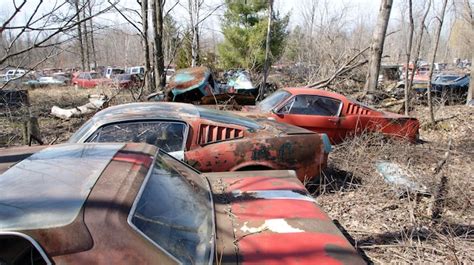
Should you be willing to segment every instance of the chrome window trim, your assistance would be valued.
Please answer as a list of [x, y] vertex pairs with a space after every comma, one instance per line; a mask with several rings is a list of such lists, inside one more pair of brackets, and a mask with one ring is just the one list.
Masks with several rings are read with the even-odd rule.
[[53, 264], [49, 258], [46, 253], [39, 244], [36, 240], [29, 236], [25, 234], [18, 232], [0, 232], [0, 236], [3, 235], [9, 235], [21, 237], [29, 241], [36, 249], [40, 254], [43, 259], [45, 260], [48, 265], [52, 265]]
[[77, 142], [80, 143], [88, 143], [88, 142], [95, 132], [105, 126], [108, 126], [112, 124], [128, 123], [145, 122], [154, 122], [161, 121], [168, 122], [181, 123], [185, 125], [185, 127], [182, 150], [186, 152], [186, 147], [188, 139], [189, 133], [190, 128], [189, 130], [190, 125], [186, 122], [182, 120], [168, 119], [156, 119], [144, 118], [146, 119], [129, 120], [125, 119], [121, 119], [114, 121], [106, 123], [98, 123], [92, 126], [91, 127]]

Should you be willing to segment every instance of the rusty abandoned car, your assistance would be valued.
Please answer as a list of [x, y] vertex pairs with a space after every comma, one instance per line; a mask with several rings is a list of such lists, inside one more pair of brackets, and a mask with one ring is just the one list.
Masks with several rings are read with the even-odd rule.
[[377, 110], [350, 99], [340, 94], [323, 90], [304, 88], [285, 88], [277, 91], [262, 101], [256, 106], [245, 106], [239, 114], [251, 117], [267, 117], [280, 122], [291, 124], [317, 132], [326, 133], [330, 139], [332, 143], [340, 143], [350, 136], [365, 133], [372, 133], [377, 132], [387, 136], [405, 139], [414, 142], [418, 139], [420, 125], [418, 119], [393, 113]]
[[155, 145], [179, 159], [184, 161], [193, 167], [203, 172], [240, 171], [270, 169], [291, 169], [295, 170], [300, 180], [304, 181], [318, 176], [322, 168], [326, 166], [328, 154], [332, 148], [326, 135], [316, 133], [294, 126], [275, 122], [267, 119], [257, 120], [238, 116], [227, 112], [214, 110], [183, 103], [149, 102], [147, 103], [133, 103], [110, 107], [96, 114], [79, 129], [70, 139], [69, 143], [98, 142], [144, 142]]
[[225, 172], [202, 174], [151, 145], [131, 143], [109, 143], [105, 144], [64, 144], [44, 148], [12, 166], [8, 164], [20, 158], [27, 149], [16, 152], [10, 150], [0, 155], [0, 213], [0, 264], [239, 264], [363, 264], [363, 260], [324, 212], [319, 208], [292, 171]]

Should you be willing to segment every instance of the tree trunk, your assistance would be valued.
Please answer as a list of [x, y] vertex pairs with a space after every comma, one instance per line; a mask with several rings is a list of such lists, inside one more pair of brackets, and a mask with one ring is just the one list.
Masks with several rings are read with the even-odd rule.
[[470, 101], [473, 100], [474, 96], [474, 77], [473, 79], [474, 71], [474, 22], [473, 13], [472, 7], [469, 0], [465, 0], [465, 6], [467, 18], [471, 25], [471, 39], [470, 43], [471, 47], [471, 70], [470, 85], [468, 91], [466, 101], [467, 99], [466, 104], [469, 104]]
[[163, 0], [152, 0], [152, 16], [154, 24], [153, 30], [154, 34], [154, 77], [156, 86], [159, 86], [160, 91], [164, 88], [166, 80], [165, 81], [164, 67], [163, 44], [162, 46], [163, 32]]
[[151, 84], [150, 80], [151, 75], [150, 70], [150, 53], [148, 39], [148, 0], [142, 0], [141, 4], [142, 26], [142, 35], [143, 33], [142, 43], [144, 51], [145, 63], [144, 62], [145, 74], [145, 90], [149, 93], [153, 93], [154, 89]]
[[271, 28], [273, 12], [273, 0], [269, 0], [269, 6], [267, 32], [266, 41], [265, 60], [263, 77], [263, 81], [260, 87], [259, 96], [259, 98], [263, 98], [263, 96], [266, 91], [266, 86], [269, 69], [269, 63], [270, 57], [269, 59], [270, 48]]
[[386, 32], [388, 25], [389, 20], [392, 7], [393, 0], [381, 0], [381, 5], [380, 7], [376, 26], [373, 34], [369, 60], [369, 65], [365, 87], [365, 92], [372, 92], [376, 90], [378, 82], [379, 71], [385, 38]]
[[[78, 38], [80, 50], [81, 60], [81, 65], [83, 72], [85, 69], [85, 63], [84, 50], [82, 34], [82, 23], [78, 23], [77, 28], [78, 34]], [[81, 14], [80, 10], [79, 3], [80, 0], [75, 0], [74, 2], [77, 16], [77, 20], [78, 22], [81, 21]]]
[[[85, 43], [85, 52], [86, 68], [89, 72], [90, 70], [90, 56], [89, 41], [89, 37], [88, 30], [87, 21], [83, 23], [83, 27], [85, 40], [84, 45]], [[83, 7], [83, 17], [86, 18], [87, 16], [86, 9], [87, 8]]]
[[409, 30], [409, 34], [406, 53], [406, 57], [405, 78], [405, 96], [405, 115], [409, 116], [409, 106], [410, 108], [409, 99], [409, 93], [410, 91], [408, 86], [409, 80], [409, 75], [408, 77], [409, 69], [408, 65], [409, 66], [411, 54], [413, 39], [414, 29], [414, 25], [412, 7], [412, 0], [408, 0], [409, 16], [410, 26]]
[[194, 67], [198, 65], [199, 61], [199, 17], [200, 7], [199, 0], [188, 0], [190, 18], [192, 35], [191, 48], [191, 67]]
[[89, 16], [92, 18], [89, 20], [90, 26], [90, 37], [92, 53], [92, 58], [93, 62], [94, 70], [97, 71], [97, 59], [95, 45], [94, 34], [92, 17], [93, 15], [92, 10], [91, 1], [88, 1], [88, 6]]
[[438, 16], [439, 23], [434, 36], [435, 38], [433, 43], [432, 56], [430, 62], [430, 68], [428, 76], [428, 87], [427, 85], [428, 92], [427, 90], [428, 96], [428, 104], [430, 116], [430, 120], [433, 125], [435, 123], [435, 119], [434, 114], [432, 103], [431, 86], [431, 81], [433, 73], [434, 64], [436, 59], [436, 54], [438, 49], [439, 41], [445, 13], [448, 0], [443, 0], [443, 5], [441, 13], [439, 17]]
[[413, 65], [414, 65], [413, 69], [411, 71], [411, 76], [408, 85], [408, 91], [411, 91], [412, 86], [416, 69], [417, 67], [418, 60], [420, 53], [423, 37], [425, 25], [424, 25], [430, 9], [431, 5], [431, 1], [427, 1], [428, 5], [422, 18], [420, 22], [419, 29], [419, 38], [416, 45], [416, 49], [414, 55], [414, 61]]

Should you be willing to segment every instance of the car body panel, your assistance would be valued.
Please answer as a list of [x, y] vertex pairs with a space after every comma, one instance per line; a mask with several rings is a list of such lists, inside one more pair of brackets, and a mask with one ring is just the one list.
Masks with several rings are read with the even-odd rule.
[[[337, 93], [322, 90], [306, 88], [286, 88], [281, 91], [285, 91], [291, 95], [279, 102], [270, 110], [263, 110], [257, 106], [251, 106], [243, 108], [243, 112], [236, 112], [240, 115], [258, 118], [269, 118], [277, 121], [294, 125], [313, 131], [327, 134], [332, 143], [339, 143], [350, 136], [365, 133], [379, 132], [389, 136], [406, 139], [413, 142], [417, 140], [418, 135], [419, 123], [417, 119], [393, 113], [373, 109]], [[301, 114], [283, 113], [282, 109], [298, 96], [311, 97], [322, 99], [328, 99], [340, 102], [339, 110], [330, 115]]]
[[[181, 122], [187, 125], [183, 138], [185, 142], [184, 150], [166, 150], [170, 152], [184, 151], [184, 161], [203, 172], [247, 170], [251, 168], [270, 169], [293, 169], [297, 171], [299, 178], [303, 181], [319, 176], [320, 172], [327, 164], [328, 149], [321, 135], [294, 126], [282, 124], [265, 119], [261, 120], [247, 120], [238, 116], [230, 116], [226, 119], [228, 113], [199, 108], [190, 104], [178, 103], [152, 102], [148, 103], [141, 103], [127, 104], [108, 108], [98, 113], [87, 122], [71, 137], [70, 142], [85, 142], [95, 140], [91, 138], [94, 133], [111, 124], [125, 124], [133, 121], [146, 123], [162, 121], [170, 123]], [[221, 121], [212, 120], [213, 115]], [[202, 116], [205, 111], [209, 117]]]
[[98, 73], [94, 72], [82, 72], [77, 74], [73, 77], [71, 81], [73, 85], [77, 85], [78, 87], [87, 88], [93, 88], [99, 85], [103, 85], [110, 84], [111, 80], [106, 78], [100, 77], [99, 77]]
[[235, 172], [224, 175], [217, 173], [208, 173], [204, 174], [210, 181], [215, 198], [217, 227], [217, 242], [224, 241], [228, 238], [235, 238], [235, 246], [218, 244], [217, 256], [222, 258], [222, 263], [261, 264], [323, 264], [365, 264], [347, 240], [330, 219], [315, 203], [302, 184], [292, 175], [291, 171], [254, 171], [252, 172]]

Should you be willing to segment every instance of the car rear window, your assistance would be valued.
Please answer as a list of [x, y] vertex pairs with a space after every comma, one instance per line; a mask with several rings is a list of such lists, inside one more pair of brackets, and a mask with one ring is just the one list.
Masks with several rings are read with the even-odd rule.
[[228, 124], [232, 124], [242, 126], [252, 130], [257, 130], [263, 127], [254, 120], [227, 112], [214, 110], [201, 107], [195, 107], [198, 109], [201, 118], [209, 120], [216, 122]]
[[208, 264], [212, 261], [214, 236], [213, 207], [210, 189], [206, 180], [197, 173], [174, 159], [165, 154], [159, 154], [135, 201], [128, 220], [131, 225], [158, 247], [163, 250], [183, 264]]

